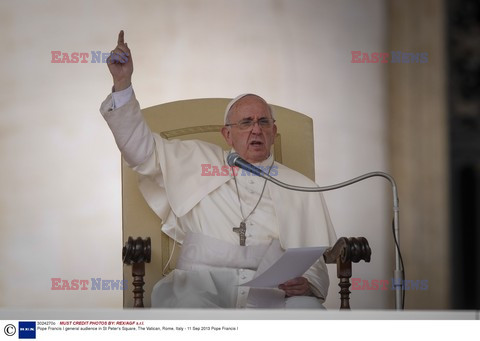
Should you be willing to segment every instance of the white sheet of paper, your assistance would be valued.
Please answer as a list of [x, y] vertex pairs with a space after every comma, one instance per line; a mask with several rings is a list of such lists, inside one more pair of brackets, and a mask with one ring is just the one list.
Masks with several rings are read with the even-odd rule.
[[306, 247], [304, 248], [293, 248], [287, 249], [283, 255], [269, 268], [257, 277], [246, 283], [242, 284], [242, 286], [265, 288], [277, 287], [288, 280], [302, 276], [323, 254], [328, 247]]

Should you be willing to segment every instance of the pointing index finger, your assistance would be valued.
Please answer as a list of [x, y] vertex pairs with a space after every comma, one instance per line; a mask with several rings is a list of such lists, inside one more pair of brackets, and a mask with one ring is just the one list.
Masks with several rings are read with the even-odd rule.
[[117, 44], [120, 45], [120, 44], [124, 44], [124, 31], [122, 30], [119, 32]]

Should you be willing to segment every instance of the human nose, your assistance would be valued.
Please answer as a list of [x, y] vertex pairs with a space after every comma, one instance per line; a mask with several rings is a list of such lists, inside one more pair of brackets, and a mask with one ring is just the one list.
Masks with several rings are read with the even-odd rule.
[[252, 133], [261, 133], [262, 129], [261, 130], [260, 124], [258, 120], [252, 122], [252, 127], [251, 129]]

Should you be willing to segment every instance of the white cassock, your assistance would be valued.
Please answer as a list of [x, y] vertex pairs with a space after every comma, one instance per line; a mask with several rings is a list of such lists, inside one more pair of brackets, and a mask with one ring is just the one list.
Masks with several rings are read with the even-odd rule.
[[[284, 298], [284, 292], [278, 289], [250, 289], [240, 285], [250, 280], [276, 260], [286, 248], [334, 245], [336, 237], [322, 193], [308, 193], [288, 191], [268, 182], [259, 204], [246, 221], [246, 247], [239, 246], [239, 235], [232, 230], [243, 220], [241, 209], [245, 218], [253, 210], [261, 195], [265, 179], [240, 171], [236, 177], [238, 193], [232, 173], [206, 176], [204, 171], [221, 169], [227, 165], [226, 158], [228, 154], [215, 145], [196, 140], [183, 141], [162, 139], [159, 135], [151, 133], [144, 121], [138, 103], [130, 88], [115, 94], [115, 105], [111, 95], [103, 102], [100, 110], [111, 129], [124, 159], [139, 175], [139, 187], [147, 203], [162, 220], [162, 231], [182, 245], [182, 251], [176, 269], [157, 283], [152, 294], [152, 306], [190, 308], [213, 307], [227, 308], [319, 307], [326, 297], [329, 284], [328, 274], [323, 258], [316, 262], [303, 276], [308, 279], [314, 296]], [[316, 186], [316, 184], [301, 174], [275, 162], [271, 173], [281, 181], [301, 186]], [[272, 165], [272, 156], [257, 165], [264, 169]]]

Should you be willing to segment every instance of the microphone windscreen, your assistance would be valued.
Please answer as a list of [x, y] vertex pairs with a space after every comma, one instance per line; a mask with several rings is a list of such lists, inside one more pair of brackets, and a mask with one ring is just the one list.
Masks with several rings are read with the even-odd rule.
[[238, 157], [239, 159], [239, 154], [235, 152], [234, 153], [230, 153], [227, 157], [227, 163], [230, 167], [234, 167], [235, 165], [235, 161]]

